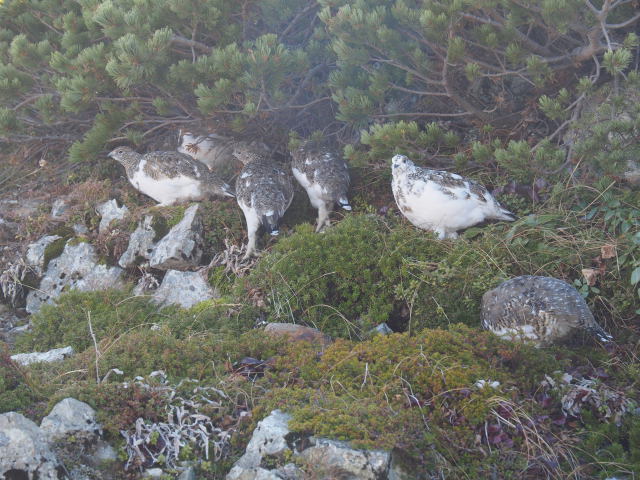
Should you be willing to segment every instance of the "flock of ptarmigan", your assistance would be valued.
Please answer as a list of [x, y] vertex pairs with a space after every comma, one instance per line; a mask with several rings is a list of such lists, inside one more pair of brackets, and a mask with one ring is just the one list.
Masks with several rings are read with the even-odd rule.
[[[234, 197], [244, 214], [247, 225], [248, 241], [245, 259], [256, 253], [256, 233], [261, 226], [272, 235], [279, 235], [278, 224], [293, 200], [294, 188], [289, 169], [277, 162], [268, 147], [261, 143], [236, 142], [216, 134], [198, 135], [181, 131], [177, 151], [158, 151], [140, 154], [124, 146], [115, 149], [108, 155], [123, 165], [130, 183], [137, 189], [164, 206], [183, 201], [198, 201], [210, 196]], [[552, 277], [522, 276], [508, 280], [483, 296], [481, 313], [483, 326], [505, 339], [530, 341], [540, 346], [567, 339], [580, 331], [591, 332], [604, 342], [612, 339], [597, 323], [581, 295], [566, 282]], [[403, 155], [396, 155], [391, 159], [393, 193], [399, 210], [416, 227], [433, 232], [441, 239], [456, 239], [458, 231], [488, 220], [514, 221], [515, 215], [502, 207], [484, 186], [454, 173], [420, 167]], [[347, 196], [350, 182], [347, 164], [337, 152], [309, 140], [291, 152], [291, 173], [306, 191], [312, 206], [318, 210], [316, 233], [329, 226], [329, 214], [336, 204], [348, 211], [352, 209]], [[215, 172], [232, 155], [244, 165], [236, 178], [235, 191]]]

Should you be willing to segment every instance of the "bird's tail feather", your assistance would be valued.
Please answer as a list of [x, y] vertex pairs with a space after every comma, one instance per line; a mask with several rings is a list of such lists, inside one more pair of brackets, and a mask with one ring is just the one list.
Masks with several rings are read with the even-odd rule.
[[231, 197], [235, 197], [235, 193], [234, 190], [229, 184], [225, 183], [224, 182], [223, 189], [224, 193], [228, 196]]
[[270, 235], [275, 236], [279, 235], [279, 228], [278, 226], [280, 218], [274, 215], [263, 215], [262, 219], [262, 223], [265, 228], [270, 234]]
[[495, 218], [495, 219], [499, 220], [510, 221], [515, 221], [518, 217], [512, 212], [502, 207], [499, 207], [499, 211]]
[[608, 343], [612, 341], [613, 339], [612, 335], [611, 335], [604, 330], [600, 325], [595, 324], [595, 325], [591, 327], [588, 329], [590, 333], [597, 337], [600, 341], [604, 343]]
[[352, 209], [352, 208], [348, 200], [348, 199], [343, 197], [338, 200], [338, 202], [342, 208], [348, 211], [351, 211]]

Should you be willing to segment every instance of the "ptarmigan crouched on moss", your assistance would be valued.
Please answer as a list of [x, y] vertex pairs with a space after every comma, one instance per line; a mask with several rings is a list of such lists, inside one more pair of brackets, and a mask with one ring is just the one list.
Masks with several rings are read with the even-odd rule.
[[610, 341], [612, 337], [596, 322], [584, 299], [577, 290], [567, 283], [557, 278], [529, 275], [516, 277], [504, 282], [496, 288], [485, 293], [483, 297], [481, 314], [483, 326], [503, 338], [510, 340], [520, 340], [529, 341], [540, 346], [552, 344], [569, 338], [581, 330], [591, 333], [604, 342]]
[[440, 239], [449, 238], [457, 238], [457, 231], [477, 224], [485, 220], [497, 220], [514, 221], [514, 214], [503, 208], [484, 186], [456, 174], [417, 166], [404, 155], [395, 155], [392, 160], [392, 190], [399, 209], [412, 224], [421, 229], [434, 231]]
[[234, 195], [230, 186], [219, 177], [208, 170], [206, 166], [188, 156], [178, 152], [166, 151], [155, 151], [144, 154], [139, 154], [127, 146], [117, 147], [108, 155], [123, 165], [130, 183], [141, 192], [156, 200], [162, 206], [167, 206], [179, 201], [193, 200], [197, 201], [213, 195], [233, 197]]
[[234, 156], [245, 165], [236, 180], [236, 199], [245, 216], [248, 233], [248, 244], [244, 259], [248, 258], [256, 252], [256, 236], [258, 228], [262, 225], [271, 235], [275, 236], [279, 234], [278, 227], [280, 220], [290, 205], [294, 195], [293, 184], [290, 174], [274, 162], [269, 153], [262, 151], [251, 145], [239, 142], [234, 148]]
[[306, 191], [312, 206], [318, 210], [318, 215], [316, 232], [321, 231], [323, 227], [329, 223], [329, 213], [335, 204], [339, 204], [344, 209], [350, 212], [351, 208], [347, 195], [350, 179], [347, 164], [339, 155], [329, 149], [318, 146], [311, 142], [307, 142], [291, 152], [292, 158], [292, 171], [296, 179]]

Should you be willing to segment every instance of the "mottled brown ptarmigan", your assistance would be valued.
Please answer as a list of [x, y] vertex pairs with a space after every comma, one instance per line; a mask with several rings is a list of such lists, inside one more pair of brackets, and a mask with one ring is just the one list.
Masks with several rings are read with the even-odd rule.
[[198, 201], [212, 195], [233, 197], [234, 195], [230, 186], [199, 162], [186, 155], [178, 152], [164, 151], [157, 151], [140, 154], [128, 147], [122, 146], [110, 151], [109, 156], [123, 165], [130, 183], [141, 192], [157, 201], [162, 206], [167, 206], [179, 201], [193, 200]]
[[470, 227], [486, 220], [495, 220], [514, 221], [514, 214], [503, 208], [484, 186], [456, 174], [417, 166], [404, 155], [395, 155], [392, 160], [392, 189], [398, 207], [402, 213], [412, 224], [421, 229], [434, 231], [440, 239], [449, 238], [457, 238], [457, 231]]
[[321, 231], [323, 227], [329, 224], [329, 213], [335, 204], [339, 204], [344, 209], [350, 211], [351, 207], [347, 195], [350, 182], [350, 178], [347, 165], [340, 155], [325, 147], [320, 146], [313, 142], [305, 142], [298, 148], [292, 151], [292, 171], [294, 176], [307, 193], [312, 206], [318, 210], [316, 232]]
[[270, 154], [245, 143], [238, 143], [234, 148], [233, 155], [245, 165], [236, 180], [236, 199], [245, 216], [248, 234], [248, 244], [244, 259], [246, 259], [255, 253], [256, 247], [256, 232], [261, 225], [274, 236], [279, 234], [278, 226], [280, 220], [290, 205], [293, 198], [293, 186], [291, 176], [273, 160]]
[[610, 341], [611, 337], [595, 320], [584, 299], [576, 289], [558, 278], [528, 275], [516, 277], [504, 282], [496, 288], [485, 293], [482, 300], [481, 316], [483, 327], [506, 339], [530, 341], [540, 346], [552, 344], [569, 338], [581, 330], [592, 333], [604, 342]]

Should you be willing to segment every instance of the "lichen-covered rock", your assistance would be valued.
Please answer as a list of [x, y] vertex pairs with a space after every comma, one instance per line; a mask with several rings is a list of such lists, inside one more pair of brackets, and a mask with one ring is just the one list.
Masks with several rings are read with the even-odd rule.
[[195, 470], [193, 467], [188, 467], [178, 476], [177, 480], [197, 480], [197, 478]]
[[151, 267], [166, 270], [172, 269], [179, 270], [186, 270], [198, 266], [203, 254], [203, 226], [198, 214], [199, 205], [192, 205], [185, 212], [181, 221], [177, 224], [160, 240], [151, 253], [149, 261]]
[[[280, 479], [295, 480], [307, 478], [338, 478], [348, 480], [380, 480], [388, 478], [391, 462], [391, 453], [384, 451], [358, 450], [350, 447], [348, 443], [320, 438], [310, 437], [303, 441], [294, 442], [287, 425], [292, 416], [275, 409], [270, 415], [258, 423], [244, 455], [235, 463], [225, 480], [275, 480]], [[293, 458], [294, 463], [286, 461]], [[305, 465], [302, 470], [298, 465]]]
[[101, 220], [99, 226], [99, 233], [105, 232], [109, 227], [110, 223], [114, 220], [118, 220], [124, 218], [129, 213], [129, 209], [124, 205], [119, 208], [116, 199], [112, 199], [99, 205], [96, 210], [101, 217]]
[[57, 480], [63, 478], [61, 466], [49, 445], [45, 436], [41, 430], [35, 423], [16, 412], [0, 414], [0, 477], [8, 479], [20, 479]]
[[61, 238], [59, 235], [48, 235], [42, 237], [35, 242], [29, 245], [25, 258], [26, 263], [33, 268], [37, 274], [41, 274], [44, 267], [46, 248], [55, 241]]
[[110, 267], [99, 263], [94, 247], [86, 242], [76, 243], [72, 240], [65, 245], [62, 255], [50, 261], [38, 288], [28, 293], [26, 310], [32, 314], [38, 311], [43, 303], [49, 303], [66, 289], [74, 289], [82, 291], [92, 291], [121, 286], [121, 278], [122, 270], [117, 267]]
[[66, 398], [56, 404], [49, 414], [43, 418], [40, 427], [44, 434], [52, 441], [60, 440], [70, 435], [77, 437], [80, 436], [86, 440], [95, 441], [100, 435], [102, 430], [101, 426], [96, 419], [96, 413], [94, 409], [85, 403], [72, 398]]
[[312, 468], [318, 474], [326, 478], [335, 478], [359, 480], [374, 480], [387, 478], [390, 460], [390, 454], [385, 451], [358, 450], [350, 448], [348, 443], [311, 437], [312, 446], [303, 450], [299, 455], [300, 459]]
[[123, 253], [118, 262], [122, 268], [126, 268], [134, 264], [136, 259], [140, 258], [148, 260], [153, 250], [154, 240], [156, 233], [152, 225], [153, 221], [153, 216], [147, 215], [139, 223], [135, 231], [131, 234], [127, 250]]
[[157, 303], [165, 305], [176, 304], [185, 308], [189, 308], [203, 301], [218, 298], [219, 294], [208, 284], [206, 280], [200, 272], [185, 272], [174, 270], [167, 271], [161, 284], [154, 293], [154, 299]]
[[259, 422], [246, 448], [245, 454], [235, 463], [233, 468], [226, 477], [226, 480], [247, 480], [251, 478], [259, 479], [278, 479], [279, 477], [272, 473], [260, 467], [261, 463], [263, 457], [269, 455], [278, 455], [290, 449], [284, 436], [289, 435], [288, 423], [291, 418], [291, 416], [279, 410], [274, 410], [271, 414]]
[[41, 362], [48, 363], [60, 361], [74, 354], [75, 353], [72, 347], [68, 345], [68, 347], [53, 349], [46, 352], [36, 352], [15, 354], [11, 356], [11, 360], [22, 365], [28, 365], [34, 363], [39, 363]]
[[64, 216], [68, 209], [68, 205], [66, 203], [63, 199], [58, 199], [53, 202], [51, 210], [51, 216], [54, 218], [60, 218]]

